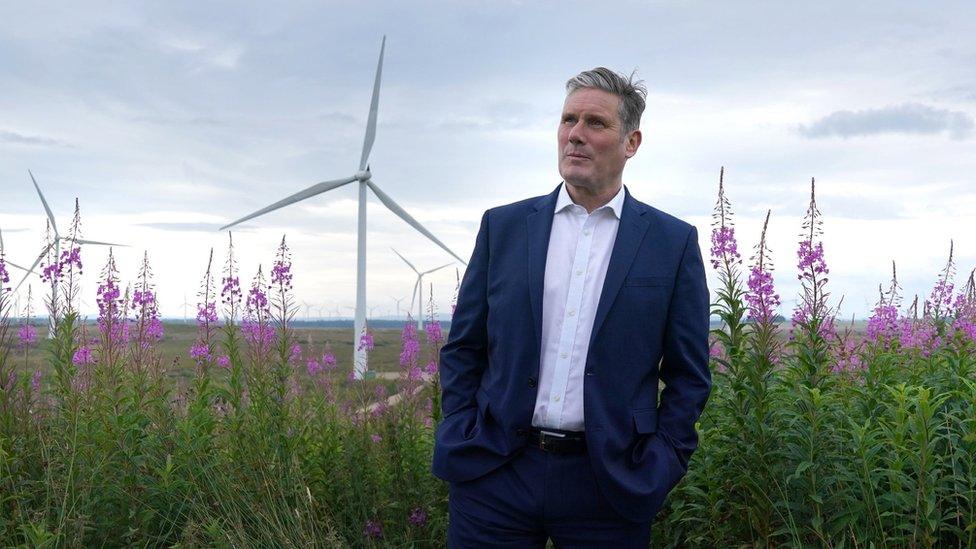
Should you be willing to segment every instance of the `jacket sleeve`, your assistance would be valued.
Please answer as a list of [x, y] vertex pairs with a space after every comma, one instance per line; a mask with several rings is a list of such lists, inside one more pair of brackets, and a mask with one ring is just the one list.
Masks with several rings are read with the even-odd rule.
[[699, 443], [695, 424], [703, 410], [711, 391], [711, 377], [708, 363], [709, 297], [702, 258], [698, 243], [697, 229], [692, 227], [687, 239], [676, 277], [665, 330], [663, 356], [660, 371], [660, 378], [665, 385], [660, 398], [658, 434], [665, 439], [674, 450], [682, 469], [686, 471], [688, 461]]
[[444, 419], [459, 411], [476, 407], [475, 396], [481, 381], [481, 377], [488, 364], [487, 325], [488, 306], [487, 297], [487, 283], [489, 259], [489, 210], [483, 216], [473, 252], [460, 285], [456, 307], [454, 311], [447, 341], [441, 348], [439, 369], [442, 389], [442, 411]]

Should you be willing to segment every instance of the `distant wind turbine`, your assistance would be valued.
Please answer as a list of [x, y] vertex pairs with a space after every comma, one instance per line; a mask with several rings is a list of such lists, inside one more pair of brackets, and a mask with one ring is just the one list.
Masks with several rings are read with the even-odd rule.
[[[417, 275], [417, 280], [415, 283], [412, 296], [411, 309], [412, 311], [415, 301], [417, 305], [417, 323], [418, 329], [423, 329], [423, 276], [444, 268], [449, 266], [453, 263], [449, 263], [436, 268], [421, 272], [411, 263], [398, 252], [395, 249], [391, 248]], [[419, 300], [418, 298], [419, 291]]]
[[185, 291], [184, 294], [184, 302], [182, 305], [184, 309], [184, 324], [188, 324], [188, 308], [191, 304], [188, 301], [187, 295]]
[[396, 305], [395, 319], [399, 319], [400, 313], [400, 304], [405, 298], [406, 297], [396, 298], [391, 296], [391, 299], [395, 301]]
[[358, 171], [352, 175], [339, 179], [318, 183], [220, 228], [222, 230], [286, 206], [340, 187], [353, 182], [358, 182], [359, 192], [358, 204], [357, 255], [357, 288], [353, 343], [353, 361], [356, 379], [364, 379], [367, 368], [365, 353], [359, 350], [358, 342], [364, 330], [366, 315], [366, 196], [368, 187], [386, 207], [463, 264], [467, 264], [411, 216], [372, 181], [372, 175], [369, 168], [369, 156], [375, 139], [378, 108], [378, 101], [385, 45], [385, 35], [381, 44], [381, 49], [374, 82], [363, 147]]
[[[16, 288], [18, 289], [38, 265], [48, 251], [53, 247], [55, 261], [59, 260], [60, 254], [60, 245], [61, 241], [73, 242], [79, 244], [85, 244], [107, 246], [115, 246], [124, 247], [127, 245], [81, 239], [61, 236], [57, 228], [56, 222], [52, 211], [31, 171], [29, 169], [29, 175], [38, 194], [47, 215], [50, 226], [54, 233], [54, 238], [52, 242], [43, 247], [37, 258]], [[48, 337], [53, 338], [55, 323], [54, 315], [50, 315]], [[57, 310], [56, 302], [57, 296], [57, 292], [52, 292], [52, 310]], [[76, 197], [75, 204], [76, 211], [78, 207], [78, 201]]]

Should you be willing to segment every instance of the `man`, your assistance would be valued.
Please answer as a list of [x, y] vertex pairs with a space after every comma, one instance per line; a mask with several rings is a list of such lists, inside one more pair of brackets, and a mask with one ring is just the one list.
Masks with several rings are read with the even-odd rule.
[[[491, 209], [484, 213], [471, 260], [462, 281], [449, 335], [440, 355], [443, 420], [437, 429], [432, 473], [450, 483], [449, 547], [544, 547], [548, 537], [559, 547], [648, 547], [651, 523], [667, 495], [684, 474], [698, 440], [694, 425], [706, 402], [711, 387], [707, 345], [709, 301], [696, 228], [634, 199], [622, 184], [622, 168], [641, 146], [640, 120], [646, 92], [641, 84], [602, 67], [570, 78], [558, 133], [558, 165], [563, 181], [551, 194]], [[658, 379], [665, 385], [659, 398]]]

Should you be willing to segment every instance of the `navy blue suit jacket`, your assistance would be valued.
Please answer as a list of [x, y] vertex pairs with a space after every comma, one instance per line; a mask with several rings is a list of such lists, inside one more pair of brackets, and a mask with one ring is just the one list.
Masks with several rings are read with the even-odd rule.
[[[594, 322], [584, 373], [584, 419], [588, 454], [600, 488], [619, 514], [635, 522], [651, 521], [663, 504], [665, 497], [686, 472], [688, 461], [699, 440], [694, 426], [709, 396], [711, 381], [708, 365], [709, 296], [695, 227], [634, 199], [626, 190], [622, 212]], [[483, 216], [472, 257], [462, 280], [448, 338], [440, 353], [443, 421], [437, 427], [432, 467], [433, 473], [446, 481], [459, 482], [474, 479], [505, 463], [524, 447], [535, 407], [540, 361], [543, 288], [548, 244], [559, 187], [548, 195], [490, 209]], [[665, 387], [659, 397], [659, 378]]]

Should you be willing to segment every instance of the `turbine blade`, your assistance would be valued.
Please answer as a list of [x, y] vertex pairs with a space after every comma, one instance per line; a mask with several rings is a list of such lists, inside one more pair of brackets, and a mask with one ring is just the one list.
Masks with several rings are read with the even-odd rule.
[[446, 264], [436, 268], [424, 272], [423, 274], [429, 274], [449, 266], [453, 265], [453, 262]]
[[345, 178], [323, 182], [314, 185], [279, 201], [271, 205], [246, 216], [220, 228], [219, 230], [223, 230], [231, 227], [243, 222], [291, 204], [342, 186], [356, 180], [356, 176], [350, 176]]
[[420, 273], [413, 264], [408, 261], [407, 259], [394, 249], [391, 246], [391, 250], [393, 250], [395, 254], [399, 256], [405, 263], [413, 269], [415, 273], [420, 274]]
[[365, 169], [368, 162], [369, 155], [375, 139], [377, 115], [378, 111], [378, 100], [385, 46], [385, 36], [384, 34], [381, 45], [381, 50], [377, 67], [374, 83], [363, 149], [359, 169], [361, 171]]
[[43, 248], [41, 252], [33, 264], [22, 279], [18, 284], [14, 290], [15, 293], [23, 283], [29, 276], [38, 265], [52, 245], [51, 243]]
[[11, 266], [20, 270], [30, 273], [31, 271], [15, 263], [10, 262], [5, 260], [4, 262], [6, 265]]
[[412, 294], [411, 299], [410, 311], [412, 312], [417, 298], [417, 294], [418, 288], [420, 284], [422, 275], [418, 275], [418, 279], [415, 283]]
[[451, 250], [398, 205], [371, 180], [367, 180], [366, 183], [384, 205], [406, 222], [428, 238], [463, 264], [467, 266], [467, 263]]
[[54, 216], [38, 184], [31, 171], [29, 169], [29, 174], [45, 209], [53, 229], [56, 236], [59, 235]]
[[[113, 243], [109, 243], [105, 242], [88, 240], [84, 239], [75, 239], [74, 242], [80, 244], [99, 245], [110, 246], [125, 247], [129, 247], [128, 245]], [[71, 241], [72, 239], [65, 237], [59, 237], [60, 240], [65, 241]]]

